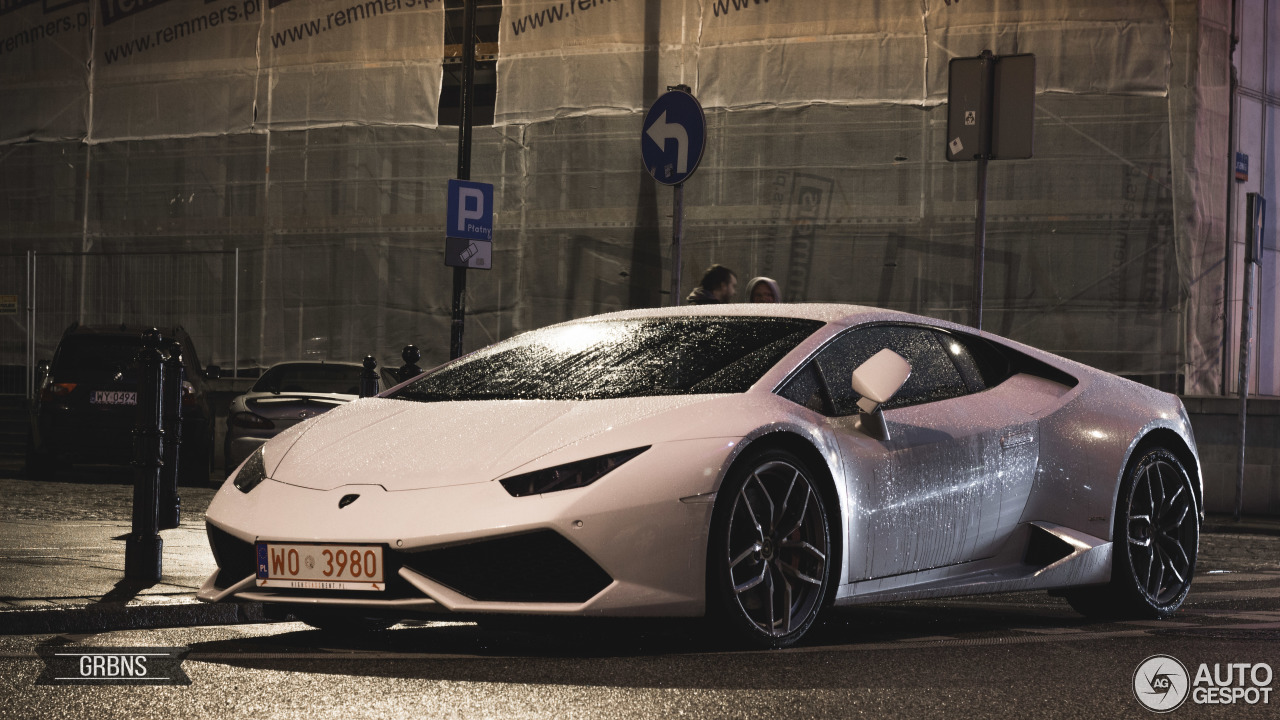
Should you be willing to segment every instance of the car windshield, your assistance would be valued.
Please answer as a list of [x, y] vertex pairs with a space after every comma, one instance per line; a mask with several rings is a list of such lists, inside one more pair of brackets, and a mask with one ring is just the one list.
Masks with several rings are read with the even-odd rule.
[[693, 317], [579, 322], [526, 333], [476, 352], [427, 375], [401, 389], [393, 397], [422, 402], [527, 399], [604, 399], [687, 394], [745, 392], [771, 367], [824, 323], [805, 319], [761, 317]]
[[252, 392], [305, 392], [346, 394], [355, 395], [359, 393], [359, 384], [361, 368], [357, 366], [303, 363], [276, 365], [264, 373], [252, 387]]

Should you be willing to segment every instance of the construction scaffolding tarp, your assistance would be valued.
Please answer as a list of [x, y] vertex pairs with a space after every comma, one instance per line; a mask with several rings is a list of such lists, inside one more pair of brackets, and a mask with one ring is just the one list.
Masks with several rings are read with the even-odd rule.
[[0, 141], [77, 139], [90, 143], [124, 140], [215, 135], [352, 124], [435, 125], [442, 72], [444, 31], [443, 0], [210, 0], [205, 2], [12, 0], [0, 12], [0, 89], [19, 104], [0, 119]]
[[[609, 310], [668, 304], [671, 192], [651, 181], [639, 162], [642, 113], [669, 85], [686, 84], [707, 110], [707, 147], [697, 173], [685, 184], [684, 292], [710, 262], [779, 280], [785, 300], [865, 303], [969, 323], [972, 316], [976, 166], [945, 161], [948, 64], [955, 57], [1034, 53], [1037, 71], [1034, 158], [990, 163], [984, 327], [988, 330], [1171, 389], [1216, 393], [1221, 375], [1225, 151], [1208, 143], [1225, 135], [1226, 19], [1216, 4], [1183, 0], [1033, 0], [974, 3], [951, 0], [505, 0], [500, 24], [494, 127], [476, 127], [471, 177], [497, 186], [493, 270], [470, 275], [467, 349], [549, 323]], [[106, 10], [125, 3], [12, 3], [0, 20], [0, 87], [15, 109], [0, 121], [0, 138], [17, 143], [0, 149], [3, 238], [13, 256], [29, 251], [242, 250], [238, 362], [259, 364], [306, 355], [397, 361], [399, 346], [413, 341], [433, 363], [448, 355], [450, 271], [442, 265], [446, 184], [456, 166], [458, 129], [436, 126], [444, 41], [443, 2], [402, 0], [237, 0], [225, 3], [134, 3], [132, 15], [116, 17]]]

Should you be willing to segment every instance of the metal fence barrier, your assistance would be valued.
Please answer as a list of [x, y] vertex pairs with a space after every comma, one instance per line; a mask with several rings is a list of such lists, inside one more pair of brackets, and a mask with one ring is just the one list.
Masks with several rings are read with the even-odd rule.
[[122, 253], [42, 253], [30, 250], [24, 255], [0, 256], [0, 395], [33, 397], [39, 362], [50, 361], [64, 332], [72, 325], [124, 325], [167, 328], [182, 326], [191, 337], [202, 367], [214, 361], [231, 361], [233, 375], [238, 372], [240, 254], [238, 250]]

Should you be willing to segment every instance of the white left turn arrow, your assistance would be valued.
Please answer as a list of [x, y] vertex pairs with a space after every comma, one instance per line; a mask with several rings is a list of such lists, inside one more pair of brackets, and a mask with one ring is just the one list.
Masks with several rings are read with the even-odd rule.
[[674, 138], [677, 142], [677, 154], [676, 173], [681, 174], [687, 173], [688, 159], [688, 135], [684, 126], [678, 123], [666, 123], [666, 111], [664, 110], [647, 130], [646, 134], [661, 148], [665, 149], [667, 140]]

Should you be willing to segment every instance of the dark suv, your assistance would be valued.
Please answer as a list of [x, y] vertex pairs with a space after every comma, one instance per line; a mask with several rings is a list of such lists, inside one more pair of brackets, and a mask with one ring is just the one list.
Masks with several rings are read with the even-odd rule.
[[[107, 465], [126, 466], [133, 460], [134, 446], [132, 433], [135, 423], [139, 371], [136, 360], [146, 328], [131, 326], [71, 326], [63, 335], [34, 403], [27, 455], [27, 476], [38, 479], [48, 478], [55, 470], [72, 465]], [[189, 336], [181, 327], [160, 330], [166, 344], [175, 339], [181, 343], [184, 372], [182, 443], [179, 462], [180, 483], [203, 485], [208, 483], [213, 441], [212, 413], [206, 390], [205, 376]]]

